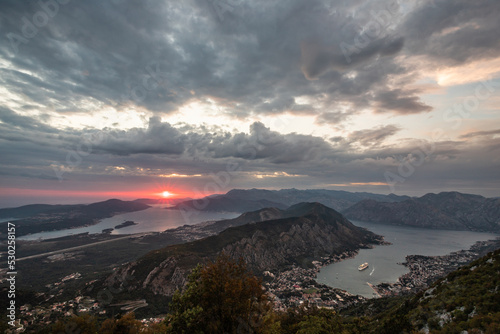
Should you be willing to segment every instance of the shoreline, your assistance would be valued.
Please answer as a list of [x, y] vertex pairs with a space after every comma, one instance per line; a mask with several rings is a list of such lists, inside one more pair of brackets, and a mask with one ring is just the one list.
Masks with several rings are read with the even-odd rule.
[[345, 290], [324, 284], [317, 281], [317, 275], [322, 268], [332, 264], [356, 257], [359, 253], [359, 249], [371, 249], [378, 245], [383, 246], [392, 244], [386, 241], [383, 236], [372, 241], [377, 243], [363, 244], [357, 249], [344, 251], [343, 253], [322, 257], [321, 260], [315, 260], [311, 262], [313, 268], [306, 269], [293, 265], [289, 269], [280, 271], [274, 273], [268, 272], [264, 272], [264, 276], [268, 276], [272, 278], [272, 282], [265, 282], [266, 289], [274, 300], [276, 310], [282, 310], [292, 306], [298, 306], [305, 302], [321, 307], [336, 309], [341, 309], [367, 300], [369, 298], [359, 295], [355, 295]]
[[467, 264], [482, 257], [490, 252], [500, 248], [500, 236], [495, 239], [475, 242], [469, 249], [465, 249], [438, 256], [407, 255], [404, 263], [398, 263], [410, 269], [409, 272], [399, 277], [396, 283], [384, 282], [371, 286], [379, 295], [386, 296], [394, 296], [411, 293], [415, 293], [423, 289], [427, 288], [439, 279]]

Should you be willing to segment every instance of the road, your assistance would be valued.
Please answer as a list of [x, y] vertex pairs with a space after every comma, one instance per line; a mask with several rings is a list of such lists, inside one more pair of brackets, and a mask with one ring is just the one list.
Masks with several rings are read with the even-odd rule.
[[88, 247], [120, 240], [127, 239], [132, 237], [136, 238], [142, 236], [148, 235], [150, 233], [143, 233], [145, 234], [141, 234], [127, 235], [128, 236], [113, 239], [101, 241], [74, 247], [67, 248], [59, 250], [38, 254], [16, 259], [16, 262], [32, 259], [36, 258], [49, 256], [61, 253], [73, 251]]

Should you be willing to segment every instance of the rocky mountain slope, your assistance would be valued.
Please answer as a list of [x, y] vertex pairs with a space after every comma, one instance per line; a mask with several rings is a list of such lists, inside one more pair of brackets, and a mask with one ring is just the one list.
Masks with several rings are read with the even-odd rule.
[[385, 195], [362, 192], [353, 192], [319, 189], [301, 190], [293, 189], [272, 190], [258, 189], [234, 189], [222, 195], [206, 197], [202, 199], [185, 201], [178, 204], [175, 208], [182, 209], [195, 209], [205, 211], [226, 211], [243, 212], [261, 209], [267, 207], [272, 207], [285, 208], [298, 203], [305, 202], [317, 202], [332, 208], [338, 211], [341, 211], [364, 199], [371, 199], [379, 201], [393, 202], [402, 201], [411, 197], [405, 196], [398, 196], [393, 194]]
[[240, 226], [245, 224], [258, 222], [267, 220], [283, 218], [285, 210], [283, 210], [276, 208], [267, 208], [244, 213], [237, 217], [232, 219], [227, 219], [215, 221], [208, 221], [191, 225], [185, 225], [162, 232], [163, 235], [168, 234], [176, 238], [185, 242], [193, 241], [215, 235], [230, 227]]
[[419, 198], [413, 198], [395, 203], [382, 202], [371, 200], [364, 200], [343, 211], [344, 215], [350, 219], [363, 221], [430, 228], [458, 230], [487, 231], [500, 232], [500, 199], [488, 198], [477, 195], [464, 194], [456, 192], [443, 192], [438, 194], [427, 194]]
[[[381, 242], [383, 238], [364, 229], [355, 226], [336, 211], [318, 203], [301, 203], [282, 211], [275, 209], [266, 212], [270, 217], [279, 216], [286, 218], [266, 220], [229, 228], [214, 236], [188, 243], [167, 247], [150, 253], [136, 261], [119, 269], [105, 281], [109, 285], [126, 285], [129, 291], [145, 289], [159, 295], [172, 296], [174, 292], [185, 284], [187, 275], [195, 265], [214, 258], [222, 252], [236, 259], [241, 257], [254, 272], [259, 273], [265, 270], [274, 270], [290, 264], [307, 265], [313, 260], [330, 254], [340, 254], [349, 250], [354, 250]], [[262, 219], [261, 212], [248, 213], [255, 219]], [[252, 220], [248, 216], [239, 218]]]

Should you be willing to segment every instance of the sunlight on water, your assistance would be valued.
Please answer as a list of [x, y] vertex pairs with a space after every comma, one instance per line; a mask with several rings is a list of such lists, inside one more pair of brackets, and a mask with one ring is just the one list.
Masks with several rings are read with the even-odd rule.
[[126, 221], [134, 221], [137, 225], [128, 226], [124, 228], [113, 230], [112, 234], [127, 234], [149, 232], [161, 232], [166, 230], [184, 225], [190, 225], [206, 221], [234, 218], [240, 215], [240, 213], [228, 212], [212, 212], [194, 211], [186, 218], [181, 211], [165, 209], [163, 205], [157, 205], [145, 210], [117, 215], [113, 217], [104, 219], [97, 224], [85, 227], [57, 231], [43, 232], [17, 238], [23, 240], [31, 240], [55, 238], [65, 236], [89, 232], [90, 233], [100, 233], [105, 229], [112, 228]]

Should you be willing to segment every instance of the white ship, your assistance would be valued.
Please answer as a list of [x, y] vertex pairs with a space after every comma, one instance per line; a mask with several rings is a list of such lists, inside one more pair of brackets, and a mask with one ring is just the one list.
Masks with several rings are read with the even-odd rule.
[[367, 269], [369, 265], [368, 264], [366, 261], [365, 263], [361, 264], [358, 268], [359, 272], [360, 271]]

